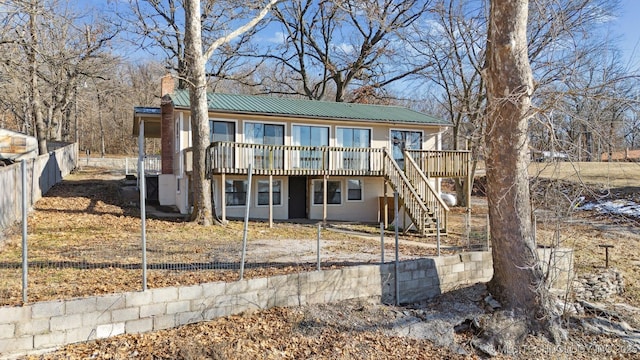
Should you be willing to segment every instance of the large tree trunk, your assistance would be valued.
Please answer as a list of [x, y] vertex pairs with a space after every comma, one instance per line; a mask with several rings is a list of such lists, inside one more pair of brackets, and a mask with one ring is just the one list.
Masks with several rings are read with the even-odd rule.
[[206, 167], [205, 163], [206, 151], [209, 144], [209, 131], [207, 95], [206, 91], [205, 58], [202, 51], [200, 11], [200, 0], [189, 0], [184, 2], [186, 23], [185, 30], [185, 60], [190, 92], [191, 114], [191, 124], [193, 140], [193, 175], [192, 180], [193, 190], [193, 207], [192, 220], [206, 226], [212, 224], [213, 218], [211, 195], [211, 181], [206, 176]]
[[494, 275], [488, 286], [493, 295], [501, 301], [504, 310], [522, 320], [524, 326], [512, 328], [516, 331], [506, 335], [517, 341], [529, 332], [551, 334], [556, 339], [552, 325], [548, 292], [543, 281], [543, 273], [538, 261], [535, 241], [532, 231], [528, 168], [529, 162], [528, 137], [528, 124], [533, 86], [532, 74], [527, 53], [526, 31], [528, 11], [528, 0], [491, 0], [487, 51], [487, 65], [486, 72], [488, 103], [486, 144], [487, 148], [486, 164], [487, 170], [487, 195], [489, 207]]
[[30, 39], [30, 48], [28, 49], [30, 66], [32, 105], [32, 111], [36, 129], [35, 133], [38, 143], [39, 154], [42, 155], [48, 153], [47, 146], [46, 126], [45, 124], [42, 112], [42, 105], [40, 97], [40, 93], [38, 87], [38, 76], [37, 72], [38, 68], [37, 59], [38, 36], [37, 31], [36, 21], [38, 10], [38, 5], [37, 1], [33, 1], [30, 5], [29, 23]]

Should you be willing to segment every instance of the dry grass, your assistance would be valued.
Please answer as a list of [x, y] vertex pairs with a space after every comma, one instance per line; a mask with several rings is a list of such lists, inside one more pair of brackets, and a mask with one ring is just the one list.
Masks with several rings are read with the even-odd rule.
[[529, 172], [531, 176], [564, 180], [609, 188], [631, 186], [639, 186], [638, 179], [640, 179], [640, 163], [624, 162], [535, 162], [530, 165]]
[[622, 271], [626, 285], [625, 293], [617, 299], [640, 307], [640, 268], [640, 256], [638, 250], [640, 239], [640, 219], [626, 216], [575, 211], [570, 204], [579, 196], [584, 196], [589, 199], [605, 197], [611, 199], [622, 198], [638, 202], [640, 198], [640, 163], [620, 162], [596, 162], [592, 163], [568, 162], [554, 162], [550, 163], [531, 163], [530, 174], [538, 177], [535, 190], [537, 205], [543, 215], [538, 218], [538, 243], [545, 245], [559, 244], [574, 249], [574, 263], [577, 274], [595, 273], [605, 268], [605, 250], [598, 245], [614, 245], [610, 252], [610, 266]]
[[[98, 354], [113, 357], [141, 356], [175, 358], [255, 358], [259, 356], [279, 358], [452, 358], [476, 358], [452, 353], [427, 341], [416, 341], [368, 331], [363, 332], [335, 326], [323, 316], [328, 325], [310, 332], [308, 326], [318, 321], [307, 321], [300, 309], [274, 309], [218, 319], [210, 322], [142, 335], [125, 335], [92, 343], [73, 345], [44, 357], [53, 359], [94, 357]], [[38, 204], [30, 219], [30, 239], [34, 253], [41, 259], [49, 259], [81, 253], [86, 249], [120, 246], [134, 248], [139, 241], [139, 220], [135, 209], [119, 203], [116, 197], [97, 198], [92, 190], [74, 196], [54, 192]], [[640, 256], [637, 249], [640, 238], [640, 227], [636, 219], [601, 216], [597, 214], [567, 211], [560, 216], [543, 208], [546, 203], [556, 210], [567, 204], [560, 202], [549, 204], [548, 200], [560, 197], [557, 193], [576, 193], [565, 180], [562, 185], [542, 188], [543, 199], [537, 205], [544, 215], [538, 217], [537, 238], [540, 245], [559, 245], [575, 248], [575, 272], [584, 274], [600, 271], [604, 266], [604, 250], [597, 246], [604, 243], [615, 245], [611, 252], [611, 266], [618, 268], [625, 278], [626, 292], [611, 302], [623, 301], [640, 307]], [[140, 271], [134, 269], [106, 268], [89, 271], [75, 268], [54, 269], [48, 267], [33, 270], [34, 283], [31, 293], [40, 292], [43, 299], [71, 295], [76, 296], [140, 288]], [[178, 253], [190, 261], [199, 261], [201, 253], [209, 251], [198, 244], [214, 244], [222, 246], [237, 244], [242, 235], [242, 223], [233, 221], [224, 227], [205, 228], [189, 223], [150, 219], [148, 225], [149, 239], [156, 239], [151, 249]], [[375, 253], [379, 247], [378, 225], [339, 224], [341, 228], [370, 235], [366, 237], [346, 233], [322, 230], [322, 238], [333, 241], [329, 250], [336, 253]], [[622, 187], [634, 186], [633, 177], [640, 178], [638, 164], [603, 164], [599, 166], [579, 165], [581, 180], [592, 186]], [[278, 223], [273, 229], [261, 222], [251, 222], [248, 239], [273, 246], [295, 239], [307, 241], [316, 238], [316, 225]], [[151, 271], [150, 287], [188, 284], [204, 281], [237, 280], [237, 271]], [[443, 246], [456, 247], [466, 245], [464, 215], [464, 209], [453, 208], [449, 218], [450, 234], [443, 239]], [[533, 164], [536, 174], [564, 180], [575, 179], [577, 171], [568, 163], [553, 164]], [[378, 326], [388, 317], [369, 312], [369, 307], [359, 305], [350, 310], [342, 303], [336, 314], [349, 320], [362, 317]], [[400, 249], [407, 254], [424, 256], [433, 255], [433, 248], [423, 246], [436, 240], [406, 235]], [[481, 206], [473, 209], [471, 236], [476, 243], [483, 243], [487, 208]], [[293, 266], [286, 268], [252, 268], [247, 277], [304, 270], [304, 266]], [[1, 262], [19, 259], [18, 234], [1, 254]], [[542, 348], [535, 358], [556, 358], [543, 351], [552, 345], [529, 336], [527, 348]], [[610, 344], [611, 339], [603, 335], [597, 338], [581, 334], [571, 334], [588, 344]], [[67, 181], [77, 181], [80, 188], [89, 189], [84, 179], [72, 177]], [[595, 353], [567, 355], [581, 359], [595, 358]], [[633, 358], [634, 354], [616, 354], [614, 358]], [[393, 252], [392, 240], [385, 245], [389, 255]], [[108, 186], [103, 193], [110, 194], [114, 188]], [[2, 269], [8, 271], [19, 273], [19, 269]], [[7, 279], [6, 271], [0, 279]]]
[[[120, 196], [121, 176], [113, 176], [103, 169], [86, 168], [66, 178], [34, 206], [34, 211], [29, 214], [29, 275], [28, 302], [138, 290], [142, 288], [141, 261], [141, 226], [138, 209]], [[196, 284], [204, 282], [237, 280], [243, 233], [243, 222], [231, 221], [225, 226], [202, 227], [177, 217], [173, 219], [149, 218], [146, 225], [147, 234], [148, 288]], [[316, 269], [316, 254], [317, 224], [309, 222], [305, 224], [277, 223], [270, 228], [266, 222], [254, 221], [248, 228], [248, 250], [245, 277], [261, 277]], [[321, 230], [322, 248], [322, 267], [326, 269], [364, 263], [380, 262], [379, 229], [377, 225], [362, 225], [355, 229], [350, 229], [348, 223], [339, 225], [369, 236], [355, 235], [351, 232]], [[21, 235], [18, 229], [14, 229], [0, 253], [0, 305], [17, 305], [21, 303]], [[424, 245], [432, 240], [409, 235], [403, 236], [399, 249], [401, 259], [436, 255], [436, 248]], [[386, 232], [385, 261], [392, 261], [395, 248], [392, 239], [392, 232]], [[443, 245], [459, 246], [459, 237], [451, 236], [443, 239]], [[442, 254], [453, 252], [444, 248]]]

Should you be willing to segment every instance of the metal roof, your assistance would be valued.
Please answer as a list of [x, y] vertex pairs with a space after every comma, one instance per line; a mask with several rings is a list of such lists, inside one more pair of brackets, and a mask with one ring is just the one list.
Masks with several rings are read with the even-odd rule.
[[[243, 114], [254, 114], [321, 119], [400, 123], [411, 123], [418, 124], [452, 126], [450, 122], [443, 119], [436, 118], [404, 107], [321, 101], [271, 97], [267, 96], [207, 93], [209, 111]], [[189, 90], [178, 90], [169, 95], [176, 108], [190, 108]]]

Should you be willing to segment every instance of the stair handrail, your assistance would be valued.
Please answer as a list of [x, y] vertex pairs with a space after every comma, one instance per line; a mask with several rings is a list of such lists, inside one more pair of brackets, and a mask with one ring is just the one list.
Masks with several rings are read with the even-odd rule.
[[[404, 157], [405, 161], [405, 173], [416, 174], [420, 177], [422, 181], [421, 183], [426, 185], [426, 189], [428, 189], [428, 192], [425, 192], [422, 198], [426, 203], [431, 203], [434, 201], [429, 201], [430, 195], [434, 197], [440, 207], [441, 208], [448, 212], [450, 210], [444, 201], [439, 195], [436, 190], [423, 172], [409, 153], [405, 151]], [[421, 187], [417, 187], [417, 193], [422, 196]], [[406, 169], [411, 168], [410, 172]], [[409, 166], [406, 166], [408, 162]], [[410, 179], [410, 176], [406, 177]]]
[[[428, 212], [428, 209], [421, 199], [419, 195], [397, 163], [390, 155], [387, 149], [385, 147], [384, 152], [385, 165], [391, 165], [389, 166], [384, 166], [385, 170], [385, 174], [393, 186], [402, 193], [405, 209], [407, 209], [410, 217], [420, 232], [425, 232], [425, 217]], [[399, 220], [395, 218], [396, 222]], [[395, 170], [393, 173], [390, 171]]]
[[414, 182], [414, 187], [421, 198], [426, 204], [427, 208], [434, 212], [436, 217], [442, 219], [441, 225], [445, 230], [447, 227], [447, 215], [450, 209], [439, 195], [429, 180], [408, 152], [404, 151], [405, 167], [405, 171], [408, 179], [412, 180], [416, 177], [419, 177]]

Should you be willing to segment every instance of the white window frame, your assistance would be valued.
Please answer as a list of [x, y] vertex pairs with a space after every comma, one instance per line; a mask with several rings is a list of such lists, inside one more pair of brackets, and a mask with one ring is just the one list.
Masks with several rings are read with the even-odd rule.
[[[316, 186], [319, 186], [321, 190], [324, 183], [324, 179], [312, 179], [311, 205], [312, 206], [323, 206], [323, 203], [315, 203], [315, 194]], [[344, 193], [343, 188], [344, 190], [344, 185], [342, 180], [327, 180], [327, 184], [331, 182], [339, 183], [340, 187], [340, 203], [334, 204], [327, 202], [327, 206], [342, 206], [344, 203]]]
[[[240, 179], [225, 179], [224, 190], [224, 206], [235, 208], [240, 207], [244, 207], [246, 206], [247, 198], [251, 193], [251, 189], [248, 188], [249, 184], [248, 185], [248, 180]], [[226, 182], [227, 182], [230, 181], [234, 182], [238, 181], [246, 183], [247, 189], [245, 193], [245, 203], [243, 204], [226, 204]]]
[[[233, 119], [217, 118], [213, 118], [209, 117], [208, 120], [208, 125], [210, 128], [211, 121], [217, 122], [221, 122], [234, 123], [234, 131], [233, 138], [234, 136], [234, 141], [238, 141], [240, 137], [238, 131], [239, 131], [238, 126], [238, 120]], [[211, 130], [209, 127], [209, 132], [208, 137], [210, 133], [211, 135]]]
[[390, 128], [388, 134], [388, 141], [391, 158], [395, 160], [393, 150], [394, 152], [394, 147], [392, 137], [392, 135], [391, 135], [393, 131], [412, 132], [417, 132], [421, 133], [420, 150], [423, 150], [425, 146], [425, 131], [421, 129], [401, 128]]
[[[267, 204], [260, 204], [259, 201], [259, 187], [260, 187], [259, 183], [262, 182], [266, 182], [268, 187], [269, 180], [267, 179], [265, 180], [261, 179], [256, 181], [255, 194], [255, 200], [256, 198], [255, 205], [257, 207], [267, 207], [269, 206], [268, 202]], [[283, 187], [283, 183], [282, 179], [273, 179], [273, 184], [277, 183], [275, 182], [280, 182], [280, 204], [275, 204], [275, 203], [271, 206], [276, 207], [280, 207], [284, 206]], [[275, 201], [275, 196], [274, 199]]]
[[294, 137], [293, 139], [294, 133], [294, 126], [301, 126], [312, 127], [327, 128], [328, 130], [327, 146], [331, 146], [332, 141], [332, 126], [330, 125], [315, 124], [303, 123], [291, 123], [290, 129], [290, 133], [291, 145], [296, 146], [311, 146], [309, 145], [299, 145], [294, 143]]
[[[305, 123], [291, 123], [290, 128], [290, 145], [295, 146], [312, 146], [310, 145], [303, 145], [295, 143], [294, 134], [294, 126], [317, 127], [321, 128], [325, 128], [328, 130], [327, 137], [327, 145], [322, 145], [329, 147], [332, 143], [332, 126], [330, 125], [313, 124]], [[292, 163], [285, 163], [285, 168], [289, 167], [294, 169], [300, 166], [301, 160], [301, 155], [299, 151], [294, 151], [291, 156], [286, 158], [291, 160], [284, 160]]]
[[[361, 178], [350, 178], [345, 180], [346, 186], [345, 185], [346, 190], [346, 194], [345, 199], [346, 202], [364, 202], [364, 188], [365, 188], [364, 184], [364, 180]], [[350, 180], [355, 180], [359, 182], [360, 186], [360, 199], [349, 199], [349, 181], [352, 181]]]
[[369, 127], [351, 126], [346, 126], [342, 125], [340, 126], [335, 126], [334, 142], [334, 146], [337, 147], [344, 147], [344, 145], [342, 145], [338, 144], [338, 129], [358, 129], [369, 130], [369, 147], [372, 147], [373, 138], [373, 128]]
[[179, 114], [175, 119], [175, 136], [174, 149], [174, 153], [179, 153], [181, 149], [181, 117]]
[[391, 133], [394, 131], [415, 132], [420, 132], [421, 136], [420, 149], [424, 149], [425, 145], [425, 131], [421, 129], [400, 128], [390, 128], [389, 130], [388, 137], [389, 141], [388, 142], [391, 150], [393, 149], [393, 145]]
[[[373, 138], [372, 140], [373, 134], [373, 128], [368, 127], [348, 126], [336, 126], [334, 133], [334, 147], [346, 147], [342, 144], [338, 144], [338, 133], [339, 129], [350, 129], [369, 130], [369, 144], [368, 148], [372, 148]], [[364, 152], [361, 154], [367, 154], [366, 159], [361, 159], [360, 166], [367, 165], [370, 170], [372, 168], [373, 154], [368, 152]], [[338, 166], [342, 168], [344, 167], [342, 164]], [[359, 148], [361, 147], [356, 147]]]
[[247, 120], [243, 120], [242, 122], [242, 126], [241, 141], [243, 142], [247, 142], [246, 138], [245, 129], [245, 124], [250, 123], [264, 124], [273, 125], [279, 125], [283, 126], [283, 145], [287, 145], [286, 143], [288, 135], [287, 132], [289, 130], [286, 122], [273, 122], [269, 121]]

